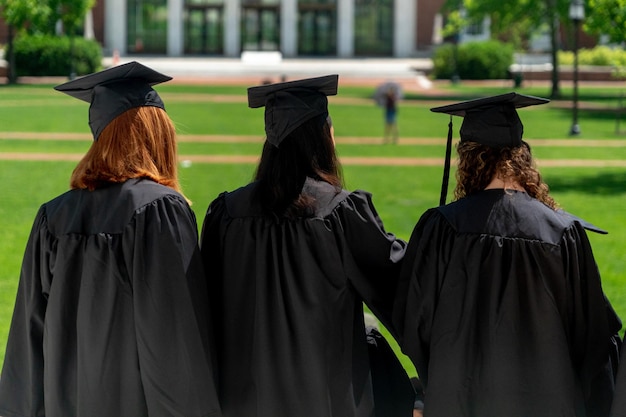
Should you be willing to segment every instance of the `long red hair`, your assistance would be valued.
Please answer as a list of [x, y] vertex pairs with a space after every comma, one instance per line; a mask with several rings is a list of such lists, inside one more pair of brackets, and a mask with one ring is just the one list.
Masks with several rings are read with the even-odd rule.
[[113, 120], [103, 131], [73, 171], [70, 182], [71, 188], [94, 190], [108, 183], [120, 183], [132, 178], [147, 178], [181, 192], [177, 170], [177, 149], [175, 128], [172, 121], [164, 110], [156, 107], [145, 106], [129, 109]]

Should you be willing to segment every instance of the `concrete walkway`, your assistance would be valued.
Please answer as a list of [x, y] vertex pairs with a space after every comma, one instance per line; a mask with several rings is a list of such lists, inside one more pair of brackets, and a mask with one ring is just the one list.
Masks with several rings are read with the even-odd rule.
[[[322, 58], [308, 59], [302, 58], [288, 59], [260, 53], [252, 57], [233, 58], [213, 57], [164, 57], [126, 56], [119, 58], [107, 57], [103, 58], [103, 68], [135, 61], [139, 62], [160, 72], [173, 77], [172, 83], [199, 84], [225, 84], [251, 86], [267, 82], [277, 82], [333, 74], [339, 74], [340, 85], [356, 85], [373, 86], [388, 81], [400, 83], [406, 91], [429, 90], [434, 84], [425, 76], [432, 70], [432, 61], [428, 58], [408, 58], [404, 59], [388, 58], [356, 58], [350, 59]], [[35, 83], [58, 84], [67, 81], [67, 77], [20, 77], [19, 84]]]
[[302, 58], [294, 59], [284, 59], [272, 53], [258, 53], [254, 55], [240, 58], [228, 58], [186, 57], [182, 58], [162, 57], [137, 57], [129, 56], [116, 59], [109, 57], [103, 60], [103, 66], [110, 66], [116, 63], [120, 64], [132, 61], [138, 61], [156, 70], [175, 77], [187, 78], [244, 77], [274, 77], [301, 78], [331, 74], [337, 74], [349, 78], [367, 78], [412, 79], [417, 75], [430, 71], [432, 67], [432, 61], [428, 58], [410, 58], [406, 59], [384, 58], [342, 59], [326, 58], [306, 59]]

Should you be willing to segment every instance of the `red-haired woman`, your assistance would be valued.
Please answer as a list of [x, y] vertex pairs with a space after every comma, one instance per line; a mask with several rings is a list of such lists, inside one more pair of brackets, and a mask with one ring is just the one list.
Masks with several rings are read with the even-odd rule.
[[198, 255], [196, 219], [180, 189], [177, 177], [177, 155], [175, 129], [152, 85], [170, 79], [136, 63], [131, 63], [82, 78], [57, 87], [61, 91], [90, 102], [90, 124], [95, 140], [71, 176], [71, 190], [42, 205], [36, 217], [25, 253], [0, 386], [0, 416], [86, 417], [207, 416], [220, 415], [215, 393], [209, 341], [210, 329], [207, 294], [202, 264]]

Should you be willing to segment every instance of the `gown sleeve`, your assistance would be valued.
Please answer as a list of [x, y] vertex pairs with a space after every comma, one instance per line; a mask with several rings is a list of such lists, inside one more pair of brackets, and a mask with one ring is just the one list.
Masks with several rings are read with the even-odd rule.
[[613, 417], [626, 417], [626, 349], [622, 349], [620, 354], [621, 354], [619, 369], [617, 375], [615, 389], [615, 393], [612, 405], [610, 416]]
[[423, 384], [427, 384], [428, 376], [426, 370], [430, 356], [429, 351], [430, 339], [434, 310], [436, 305], [437, 289], [434, 279], [421, 281], [419, 277], [436, 277], [442, 274], [448, 263], [450, 249], [445, 236], [451, 236], [446, 225], [436, 213], [435, 209], [430, 209], [424, 213], [414, 228], [408, 244], [397, 288], [396, 297], [393, 313], [393, 324], [398, 330], [398, 342], [403, 352], [413, 360], [417, 369], [423, 370], [419, 376]]
[[376, 316], [396, 338], [397, 333], [392, 325], [391, 318], [399, 271], [406, 247], [405, 241], [386, 231], [380, 218], [373, 204], [371, 194], [363, 191], [356, 191], [350, 195], [343, 204], [341, 223], [344, 229], [341, 231], [348, 246], [348, 250], [355, 264], [349, 275], [350, 281], [364, 301]]
[[202, 258], [204, 263], [205, 271], [210, 272], [209, 276], [222, 276], [221, 271], [221, 251], [218, 239], [220, 235], [219, 228], [222, 220], [225, 214], [225, 203], [224, 199], [225, 193], [223, 193], [210, 204], [207, 210], [203, 223], [200, 243]]
[[564, 233], [565, 267], [570, 279], [571, 297], [569, 312], [571, 317], [570, 326], [572, 359], [580, 377], [588, 416], [601, 416], [608, 415], [611, 404], [614, 382], [613, 367], [618, 359], [616, 351], [616, 344], [619, 338], [617, 335], [622, 323], [603, 293], [599, 271], [593, 255], [591, 246], [585, 231], [580, 224], [576, 223]]
[[[224, 197], [226, 193], [223, 193], [210, 204], [208, 208], [203, 222], [200, 243], [202, 261], [206, 272], [206, 277], [209, 295], [211, 313], [216, 317], [224, 312], [223, 299], [220, 295], [223, 294], [222, 287], [224, 283], [222, 279], [216, 279], [223, 276], [223, 264], [222, 247], [219, 240], [222, 235], [220, 227], [224, 218], [226, 209]], [[223, 330], [219, 327], [215, 327], [216, 334], [223, 334]], [[216, 320], [216, 326], [221, 326], [221, 320]]]
[[44, 416], [43, 373], [43, 331], [47, 300], [42, 290], [42, 283], [49, 274], [49, 256], [52, 242], [47, 240], [46, 220], [43, 208], [41, 208], [35, 219], [24, 254], [14, 311], [9, 334], [2, 374], [0, 378], [0, 415], [7, 417], [36, 416]]
[[155, 201], [144, 208], [126, 230], [124, 249], [133, 288], [138, 355], [147, 406], [150, 416], [216, 416], [220, 414], [214, 380], [210, 314], [208, 310], [208, 298], [202, 263], [199, 253], [196, 219], [186, 203], [180, 199], [171, 197]]

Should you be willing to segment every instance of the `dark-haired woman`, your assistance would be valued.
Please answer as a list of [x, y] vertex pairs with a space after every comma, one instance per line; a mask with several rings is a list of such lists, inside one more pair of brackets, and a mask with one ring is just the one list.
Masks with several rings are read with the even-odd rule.
[[515, 108], [542, 103], [537, 99], [513, 93], [439, 108], [441, 112], [464, 116], [458, 153], [457, 183], [454, 202], [424, 212], [413, 232], [405, 256], [394, 317], [403, 351], [413, 360], [424, 387], [424, 415], [431, 417], [463, 416], [468, 417], [550, 417], [607, 416], [613, 394], [613, 377], [619, 339], [616, 334], [621, 324], [603, 293], [599, 274], [585, 229], [593, 227], [558, 208], [534, 163], [528, 144], [522, 140], [522, 125]]
[[[385, 231], [368, 193], [361, 191], [350, 193], [343, 189], [339, 162], [336, 157], [327, 106], [327, 95], [336, 93], [337, 76], [329, 76], [250, 88], [249, 103], [251, 107], [265, 106], [265, 125], [267, 136], [254, 181], [245, 187], [219, 196], [209, 207], [202, 229], [201, 252], [205, 262], [215, 316], [219, 317], [216, 334], [219, 370], [218, 387], [224, 417], [283, 417], [304, 416], [327, 417], [371, 417], [374, 409], [362, 303], [366, 302], [383, 323], [389, 324], [400, 261], [406, 244]], [[406, 415], [410, 416], [413, 398], [409, 398]]]

